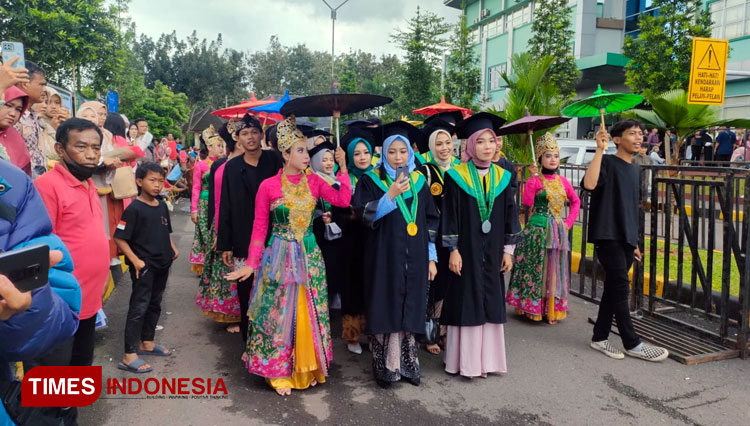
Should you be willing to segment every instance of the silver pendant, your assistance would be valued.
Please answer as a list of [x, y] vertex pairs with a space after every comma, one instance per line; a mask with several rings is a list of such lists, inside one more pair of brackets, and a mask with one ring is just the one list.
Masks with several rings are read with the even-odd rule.
[[489, 220], [485, 220], [482, 224], [482, 232], [486, 234], [488, 234], [491, 230], [491, 224]]

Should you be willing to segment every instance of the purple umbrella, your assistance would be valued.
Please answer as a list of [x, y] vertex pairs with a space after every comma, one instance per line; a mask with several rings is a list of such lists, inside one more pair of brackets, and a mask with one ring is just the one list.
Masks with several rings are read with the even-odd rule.
[[525, 117], [504, 125], [497, 133], [497, 136], [513, 134], [527, 134], [531, 147], [533, 160], [536, 165], [536, 158], [533, 137], [533, 132], [540, 129], [545, 129], [560, 125], [570, 120], [572, 117], [550, 116], [531, 116], [527, 107]]

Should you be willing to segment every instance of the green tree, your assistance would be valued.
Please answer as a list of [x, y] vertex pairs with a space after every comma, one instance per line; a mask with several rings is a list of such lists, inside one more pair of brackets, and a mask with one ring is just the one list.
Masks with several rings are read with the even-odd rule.
[[24, 44], [26, 58], [43, 66], [47, 71], [51, 80], [65, 84], [74, 82], [76, 89], [80, 90], [83, 85], [94, 80], [103, 81], [113, 75], [113, 60], [114, 42], [117, 38], [117, 31], [113, 23], [113, 8], [105, 8], [105, 0], [61, 0], [49, 1], [27, 0], [0, 0], [0, 39], [18, 41]]
[[180, 126], [187, 120], [190, 113], [187, 96], [183, 93], [175, 94], [165, 85], [159, 81], [155, 81], [153, 89], [146, 89], [144, 95], [132, 107], [124, 108], [123, 111], [130, 119], [145, 118], [149, 123], [150, 130], [155, 136], [160, 137], [166, 136], [168, 133], [181, 134]]
[[750, 127], [750, 119], [738, 119], [720, 120], [720, 108], [716, 106], [688, 104], [688, 93], [682, 89], [678, 89], [659, 94], [648, 94], [646, 99], [653, 109], [649, 110], [635, 109], [622, 113], [623, 117], [636, 119], [642, 122], [648, 127], [655, 127], [663, 129], [670, 129], [676, 133], [677, 141], [674, 152], [671, 153], [671, 159], [666, 160], [674, 164], [678, 163], [680, 149], [690, 135], [699, 130], [717, 126], [722, 126], [746, 128]]
[[401, 75], [401, 90], [396, 102], [398, 107], [402, 112], [411, 115], [411, 111], [427, 104], [435, 102], [439, 99], [440, 89], [438, 85], [440, 73], [439, 65], [442, 60], [442, 53], [448, 44], [444, 37], [450, 31], [450, 26], [445, 23], [444, 19], [431, 12], [421, 13], [418, 6], [416, 14], [409, 22], [409, 31], [398, 31], [390, 37], [400, 48], [407, 53]]
[[651, 6], [659, 11], [654, 15], [642, 15], [639, 24], [640, 33], [637, 38], [627, 36], [622, 50], [631, 60], [626, 67], [626, 83], [633, 92], [660, 93], [675, 89], [688, 89], [693, 37], [710, 37], [711, 18], [702, 0], [654, 0]]
[[[475, 52], [470, 30], [466, 22], [466, 15], [462, 14], [459, 18], [459, 22], [455, 27], [451, 45], [451, 50], [446, 62], [445, 94], [448, 102], [456, 103], [461, 106], [475, 110], [479, 110], [479, 96], [481, 92], [481, 71], [479, 67], [479, 59]], [[465, 2], [461, 8], [465, 11]]]
[[568, 0], [546, 0], [536, 3], [534, 14], [534, 20], [532, 24], [532, 36], [529, 42], [529, 51], [534, 58], [540, 58], [547, 55], [554, 57], [554, 61], [548, 72], [549, 78], [559, 89], [562, 96], [568, 98], [574, 98], [576, 84], [580, 81], [581, 73], [578, 69], [574, 57], [571, 53], [571, 48], [574, 38], [574, 32], [571, 27], [571, 20], [572, 10]]
[[[510, 122], [524, 117], [527, 111], [532, 115], [540, 115], [551, 116], [560, 115], [562, 110], [566, 103], [566, 98], [560, 94], [559, 89], [556, 84], [551, 81], [549, 74], [555, 58], [548, 55], [537, 58], [526, 52], [521, 54], [514, 54], [511, 60], [512, 66], [512, 74], [503, 73], [502, 77], [508, 87], [507, 99], [504, 111], [497, 113]], [[527, 135], [505, 135], [504, 151], [513, 162], [530, 164], [533, 160], [531, 155], [530, 142]], [[542, 135], [547, 129], [534, 133], [533, 138], [535, 140]]]

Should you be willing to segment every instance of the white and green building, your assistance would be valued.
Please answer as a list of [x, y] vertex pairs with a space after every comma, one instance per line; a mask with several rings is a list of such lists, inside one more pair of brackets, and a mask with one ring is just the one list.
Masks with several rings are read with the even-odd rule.
[[[658, 13], [651, 5], [651, 0], [570, 0], [572, 28], [574, 32], [571, 49], [583, 77], [577, 88], [578, 94], [583, 97], [590, 95], [600, 83], [604, 89], [614, 92], [630, 91], [624, 83], [625, 75], [624, 68], [629, 59], [622, 54], [622, 46], [626, 35], [638, 36], [638, 21], [642, 15]], [[444, 5], [459, 9], [464, 2], [467, 22], [472, 32], [482, 71], [482, 96], [489, 101], [490, 106], [502, 108], [506, 95], [506, 88], [500, 75], [505, 71], [511, 71], [511, 56], [528, 50], [528, 43], [532, 35], [531, 27], [534, 15], [535, 0], [444, 0]], [[726, 118], [750, 118], [750, 0], [705, 0], [706, 7], [711, 11], [714, 24], [713, 37], [730, 39], [729, 70], [743, 72], [749, 75], [729, 75], [722, 115]], [[573, 119], [567, 127], [558, 129], [561, 136], [580, 137], [596, 124], [590, 119]]]

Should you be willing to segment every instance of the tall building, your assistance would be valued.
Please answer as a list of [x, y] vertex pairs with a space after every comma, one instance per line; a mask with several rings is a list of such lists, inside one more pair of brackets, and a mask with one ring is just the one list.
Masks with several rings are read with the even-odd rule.
[[[637, 37], [639, 20], [645, 15], [659, 14], [652, 6], [652, 0], [568, 0], [571, 7], [571, 28], [575, 32], [571, 50], [582, 73], [582, 79], [576, 89], [581, 98], [590, 95], [600, 83], [607, 91], [626, 92], [624, 68], [629, 59], [622, 54], [622, 46], [626, 35]], [[527, 51], [536, 1], [530, 0], [443, 0], [446, 6], [460, 9], [464, 2], [467, 23], [471, 29], [482, 71], [482, 96], [489, 100], [489, 105], [502, 109], [506, 96], [506, 87], [500, 75], [505, 71], [511, 71], [511, 58], [513, 54]], [[714, 37], [730, 39], [730, 58], [728, 70], [750, 70], [750, 0], [709, 0], [704, 3], [711, 12], [714, 23]], [[750, 76], [729, 76], [727, 85], [726, 102], [721, 112], [724, 117], [750, 117]], [[574, 119], [565, 127], [559, 129], [560, 136], [581, 137], [598, 123], [597, 119]]]

